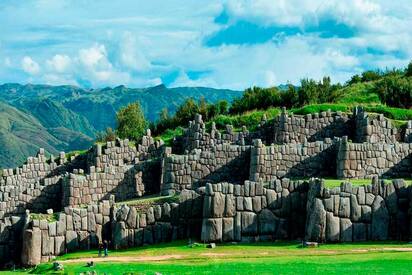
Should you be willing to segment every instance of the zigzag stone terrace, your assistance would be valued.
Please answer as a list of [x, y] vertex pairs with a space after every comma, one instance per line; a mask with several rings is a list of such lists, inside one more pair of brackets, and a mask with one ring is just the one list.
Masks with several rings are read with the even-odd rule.
[[[285, 110], [273, 120], [263, 120], [255, 132], [249, 132], [245, 127], [238, 133], [229, 124], [222, 133], [213, 124], [209, 132], [199, 114], [188, 126], [183, 135], [175, 139], [172, 147], [166, 147], [162, 141], [155, 141], [149, 130], [137, 146], [125, 140], [94, 145], [86, 154], [67, 158], [63, 152], [56, 158], [46, 158], [44, 150], [40, 149], [37, 156], [28, 158], [26, 164], [15, 169], [5, 169], [0, 180], [0, 264], [6, 266], [12, 262], [26, 266], [33, 266], [71, 251], [94, 248], [103, 240], [109, 240], [114, 249], [138, 246], [189, 238], [210, 242], [250, 242], [272, 240], [301, 240], [323, 242], [350, 242], [374, 240], [410, 240], [412, 236], [411, 214], [412, 210], [411, 188], [401, 179], [384, 182], [383, 178], [410, 178], [412, 170], [411, 161], [412, 145], [411, 141], [412, 121], [403, 130], [397, 129], [386, 117], [369, 115], [360, 108], [355, 108], [352, 114], [330, 111], [302, 116], [288, 114]], [[326, 177], [343, 179], [340, 187], [326, 188], [322, 179]], [[345, 180], [355, 178], [371, 179], [371, 185], [353, 186]]]

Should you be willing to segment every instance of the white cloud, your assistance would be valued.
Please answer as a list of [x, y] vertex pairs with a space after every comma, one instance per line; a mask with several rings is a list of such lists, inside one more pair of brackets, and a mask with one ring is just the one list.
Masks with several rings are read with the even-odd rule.
[[56, 72], [60, 73], [64, 72], [68, 69], [71, 64], [71, 58], [69, 57], [70, 56], [57, 54], [50, 59], [46, 61], [46, 63], [50, 69]]
[[107, 54], [105, 46], [101, 44], [95, 44], [95, 45], [89, 48], [81, 49], [79, 51], [79, 59], [82, 64], [88, 67], [94, 67], [100, 65], [107, 66], [109, 62], [107, 60]]
[[27, 73], [31, 75], [35, 75], [39, 73], [40, 71], [40, 67], [37, 62], [34, 61], [31, 57], [27, 56], [25, 56], [22, 60], [21, 65], [23, 70]]
[[144, 71], [149, 69], [151, 66], [150, 62], [148, 61], [139, 48], [139, 46], [136, 41], [136, 39], [130, 32], [126, 32], [123, 36], [119, 49], [120, 59], [121, 63], [127, 68], [134, 70]]

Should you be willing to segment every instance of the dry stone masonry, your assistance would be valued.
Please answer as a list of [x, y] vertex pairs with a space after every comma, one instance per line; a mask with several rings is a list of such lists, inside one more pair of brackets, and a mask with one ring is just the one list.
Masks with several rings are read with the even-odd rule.
[[[93, 248], [102, 240], [109, 240], [114, 249], [145, 245], [187, 238], [209, 242], [247, 242], [290, 239], [323, 242], [346, 242], [372, 240], [412, 240], [412, 189], [402, 180], [384, 180], [384, 178], [412, 178], [411, 158], [412, 150], [411, 140], [412, 122], [408, 122], [404, 129], [399, 129], [386, 117], [367, 114], [362, 108], [355, 108], [354, 113], [333, 112], [329, 111], [302, 116], [288, 114], [284, 108], [279, 116], [271, 120], [264, 118], [257, 129], [252, 132], [244, 127], [238, 132], [229, 124], [222, 133], [213, 123], [209, 129], [198, 114], [181, 136], [176, 138], [171, 147], [166, 147], [161, 140], [155, 141], [149, 130], [139, 143], [135, 144], [124, 139], [95, 145], [84, 154], [67, 157], [63, 152], [58, 158], [48, 157], [42, 148], [36, 157], [30, 157], [24, 166], [14, 169], [4, 169], [0, 178], [0, 267], [14, 263], [32, 266], [70, 251]], [[341, 178], [343, 182], [340, 187], [326, 188], [321, 177]], [[345, 180], [354, 178], [369, 178], [373, 184], [364, 186], [353, 186]], [[157, 198], [145, 197], [157, 194]]]

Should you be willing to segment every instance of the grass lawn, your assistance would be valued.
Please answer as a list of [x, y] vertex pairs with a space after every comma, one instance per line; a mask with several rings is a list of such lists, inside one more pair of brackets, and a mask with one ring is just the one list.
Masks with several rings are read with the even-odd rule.
[[[370, 185], [372, 181], [371, 179], [350, 179], [346, 180], [340, 179], [325, 179], [325, 187], [331, 188], [335, 187], [339, 187], [343, 181], [349, 181], [353, 186]], [[412, 184], [412, 180], [410, 179], [404, 179], [406, 185], [410, 185]], [[391, 179], [388, 179], [384, 181], [387, 183], [391, 182]]]
[[[318, 248], [301, 248], [299, 242], [287, 242], [244, 244], [231, 244], [219, 245], [214, 249], [207, 248], [203, 245], [188, 247], [184, 241], [112, 252], [108, 258], [96, 258], [97, 251], [86, 251], [73, 253], [62, 256], [56, 259], [63, 264], [65, 269], [61, 274], [76, 274], [89, 271], [95, 271], [99, 274], [123, 274], [127, 273], [150, 274], [157, 272], [164, 274], [299, 274], [341, 274], [345, 273], [358, 274], [407, 274], [412, 272], [412, 244], [388, 242], [382, 243], [332, 244], [322, 245]], [[40, 264], [35, 270], [20, 271], [20, 273], [44, 274], [52, 273], [52, 263]], [[94, 256], [95, 267], [86, 267], [86, 262], [91, 260]]]

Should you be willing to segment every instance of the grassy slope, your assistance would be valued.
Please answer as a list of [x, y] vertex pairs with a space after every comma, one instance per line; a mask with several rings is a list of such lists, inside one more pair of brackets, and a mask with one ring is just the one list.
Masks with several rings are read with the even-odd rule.
[[36, 154], [40, 147], [45, 149], [49, 153], [57, 155], [61, 150], [78, 148], [83, 149], [89, 147], [92, 142], [91, 138], [78, 132], [73, 131], [63, 127], [55, 128], [45, 128], [36, 118], [29, 114], [21, 111], [7, 104], [0, 101], [0, 167], [13, 167], [17, 164], [20, 165], [25, 161], [28, 156], [32, 156]]
[[[388, 243], [373, 243], [335, 244], [323, 245], [318, 248], [300, 248], [300, 244], [296, 242], [282, 243], [283, 242], [254, 244], [218, 245], [213, 251], [201, 245], [190, 248], [183, 241], [163, 244], [146, 247], [134, 248], [121, 251], [110, 252], [111, 262], [98, 262], [94, 268], [85, 268], [85, 263], [92, 257], [96, 257], [97, 251], [85, 251], [67, 254], [58, 258], [58, 261], [86, 258], [84, 260], [70, 263], [63, 263], [66, 273], [70, 274], [90, 271], [105, 272], [109, 274], [119, 274], [127, 272], [137, 272], [145, 274], [153, 274], [157, 272], [165, 274], [197, 274], [201, 273], [216, 274], [271, 274], [275, 273], [288, 274], [341, 274], [349, 272], [357, 274], [362, 273], [370, 274], [374, 273], [383, 274], [404, 274], [410, 272], [410, 267], [412, 263], [412, 251], [400, 251], [401, 249], [412, 248], [412, 244]], [[179, 256], [179, 259], [168, 259], [152, 262], [142, 260], [142, 257], [156, 256], [169, 255]], [[51, 271], [51, 263], [39, 265], [33, 273], [45, 274]], [[115, 257], [141, 257], [140, 261], [124, 263], [116, 261]]]

